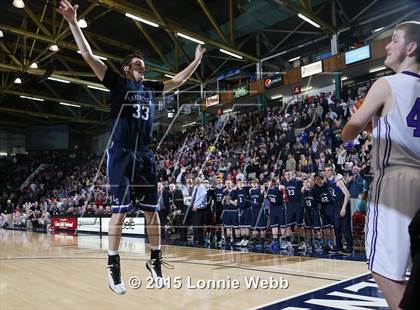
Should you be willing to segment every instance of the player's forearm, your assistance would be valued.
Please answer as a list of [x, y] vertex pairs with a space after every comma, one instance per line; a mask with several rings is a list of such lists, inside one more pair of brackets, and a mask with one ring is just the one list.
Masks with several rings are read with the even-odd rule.
[[345, 142], [351, 141], [357, 138], [357, 137], [360, 133], [362, 131], [363, 127], [362, 128], [359, 126], [355, 124], [348, 122], [344, 128], [343, 129], [341, 135], [341, 139]]
[[77, 23], [78, 22], [70, 22], [69, 25], [74, 38], [79, 49], [84, 59], [88, 57], [93, 56], [93, 52], [80, 27]]
[[175, 75], [172, 79], [175, 84], [177, 84], [175, 88], [179, 87], [180, 86], [188, 80], [195, 71], [201, 62], [200, 60], [195, 59], [194, 61], [190, 63], [187, 67]]

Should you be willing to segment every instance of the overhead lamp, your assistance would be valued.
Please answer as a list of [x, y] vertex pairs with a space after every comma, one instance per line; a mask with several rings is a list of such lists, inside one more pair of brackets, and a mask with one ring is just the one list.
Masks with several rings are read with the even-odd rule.
[[195, 125], [196, 124], [198, 123], [196, 122], [190, 122], [192, 123], [188, 123], [181, 126], [184, 127], [186, 127]]
[[0, 38], [4, 37], [4, 35], [2, 31], [0, 29]]
[[177, 31], [176, 35], [184, 38], [199, 44], [204, 45], [205, 43], [204, 41], [197, 39], [182, 33], [178, 32]]
[[302, 87], [301, 92], [303, 92], [313, 89], [313, 87], [311, 86], [303, 88]]
[[150, 21], [137, 16], [129, 13], [125, 13], [125, 17], [126, 16], [133, 19], [149, 25], [155, 27], [159, 27], [159, 24], [155, 23]]
[[239, 59], [243, 59], [243, 57], [239, 55], [233, 53], [229, 51], [223, 49], [219, 49], [219, 51], [226, 54], [234, 57]]
[[15, 84], [22, 84], [22, 82], [21, 78], [17, 77], [14, 81]]
[[370, 69], [369, 68], [369, 73], [372, 73], [380, 71], [387, 69], [387, 67], [383, 66], [379, 66], [381, 67], [377, 67]]
[[[103, 56], [95, 55], [96, 54], [92, 55], [102, 60], [107, 60], [109, 59]], [[77, 53], [82, 54], [80, 50], [78, 50]]]
[[48, 79], [54, 81], [68, 84], [69, 83], [71, 82], [69, 81], [57, 78], [52, 77], [48, 77]]
[[85, 19], [80, 19], [79, 21], [78, 19], [77, 25], [78, 23], [79, 27], [83, 29], [83, 28], [87, 28], [88, 24], [87, 26], [87, 23]]
[[307, 22], [311, 24], [317, 28], [320, 28], [320, 25], [304, 15], [300, 13], [299, 12], [298, 17], [299, 17]]
[[55, 44], [54, 44], [50, 46], [49, 49], [50, 51], [54, 52], [58, 52], [59, 51], [59, 47]]
[[38, 66], [36, 62], [32, 63], [29, 67], [29, 68], [34, 69], [38, 69]]
[[20, 98], [32, 100], [37, 101], [45, 101], [44, 99], [33, 97], [20, 95]]
[[386, 27], [380, 27], [378, 28], [373, 30], [373, 34], [374, 33], [378, 32], [384, 29]]
[[349, 80], [348, 79], [348, 77], [346, 76], [342, 76], [341, 81]]
[[14, 0], [12, 4], [14, 7], [19, 8], [20, 8], [20, 9], [25, 7], [24, 1], [22, 0]]
[[164, 76], [170, 78], [174, 78], [174, 76], [169, 74], [164, 74]]
[[282, 94], [278, 94], [273, 96], [269, 99], [273, 100], [278, 99], [283, 97], [283, 95]]
[[290, 61], [288, 62], [292, 62], [301, 58], [301, 56], [296, 57], [288, 60]]
[[78, 105], [64, 102], [59, 102], [60, 105], [68, 106], [80, 108], [82, 106]]
[[91, 85], [87, 85], [87, 87], [93, 89], [102, 91], [107, 92], [111, 91], [110, 90], [106, 88], [99, 87]]

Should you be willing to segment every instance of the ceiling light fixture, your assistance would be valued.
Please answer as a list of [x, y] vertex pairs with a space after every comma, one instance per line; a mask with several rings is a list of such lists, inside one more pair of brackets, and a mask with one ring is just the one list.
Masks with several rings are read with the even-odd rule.
[[99, 87], [91, 85], [89, 85], [86, 87], [93, 89], [102, 91], [107, 92], [111, 91], [110, 90], [106, 88]]
[[388, 68], [384, 66], [380, 66], [380, 67], [373, 68], [369, 70], [369, 73], [372, 73], [380, 71], [387, 69]]
[[36, 62], [32, 63], [29, 67], [29, 68], [34, 69], [38, 69], [38, 66]]
[[25, 6], [24, 1], [22, 0], [14, 0], [12, 4], [13, 4], [14, 7], [19, 8], [24, 8]]
[[54, 52], [58, 52], [59, 51], [59, 47], [55, 44], [54, 44], [50, 46], [49, 49], [50, 51]]
[[164, 74], [164, 76], [170, 78], [174, 78], [174, 76], [169, 74]]
[[126, 16], [130, 18], [141, 22], [149, 25], [155, 27], [159, 27], [159, 24], [152, 22], [137, 16], [129, 13], [125, 13], [125, 17]]
[[320, 25], [304, 15], [300, 13], [299, 12], [298, 17], [299, 17], [307, 22], [311, 24], [317, 28], [320, 28]]
[[80, 108], [82, 106], [78, 105], [64, 102], [59, 102], [60, 105], [68, 106]]
[[226, 54], [234, 57], [239, 59], [243, 59], [243, 57], [239, 55], [233, 53], [229, 51], [223, 49], [219, 49], [219, 51]]
[[189, 40], [199, 44], [204, 45], [205, 43], [204, 41], [197, 39], [185, 34], [178, 32], [177, 31], [176, 35]]
[[69, 83], [71, 82], [69, 81], [65, 80], [52, 77], [48, 77], [48, 79], [54, 81], [68, 84]]
[[87, 23], [85, 19], [81, 19], [76, 23], [78, 24], [80, 28], [85, 29], [83, 28], [87, 28], [88, 24], [87, 26]]
[[290, 61], [288, 62], [292, 62], [301, 58], [301, 56], [296, 57], [288, 60]]
[[33, 100], [36, 101], [45, 101], [44, 99], [33, 97], [26, 96], [20, 95], [20, 98]]
[[22, 81], [18, 76], [14, 81], [15, 84], [22, 84]]

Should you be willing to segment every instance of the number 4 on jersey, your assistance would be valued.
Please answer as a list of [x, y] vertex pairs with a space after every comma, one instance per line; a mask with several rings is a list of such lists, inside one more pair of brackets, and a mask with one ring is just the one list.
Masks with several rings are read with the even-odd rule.
[[410, 112], [407, 116], [406, 118], [407, 126], [410, 127], [415, 128], [414, 131], [413, 136], [416, 137], [420, 137], [420, 98], [417, 98], [417, 99], [413, 107]]

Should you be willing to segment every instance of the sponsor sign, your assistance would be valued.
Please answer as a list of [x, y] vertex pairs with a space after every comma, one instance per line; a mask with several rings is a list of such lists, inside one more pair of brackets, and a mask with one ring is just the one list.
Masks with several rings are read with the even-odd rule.
[[205, 99], [205, 104], [206, 108], [219, 104], [220, 101], [219, 94], [218, 94], [211, 96]]
[[[77, 230], [81, 232], [92, 232], [99, 233], [102, 224], [102, 233], [108, 233], [110, 218], [102, 218], [96, 217], [98, 218], [92, 217], [91, 218], [85, 217], [77, 218]], [[123, 227], [122, 234], [136, 234], [145, 235], [145, 222], [143, 217], [138, 218], [126, 218], [124, 222]]]
[[371, 55], [370, 54], [370, 47], [371, 46], [367, 45], [347, 52], [345, 54], [345, 63], [346, 65], [354, 63], [362, 60], [369, 59]]
[[237, 88], [233, 88], [232, 90], [233, 96], [234, 99], [242, 97], [249, 95], [249, 92], [248, 85], [244, 85]]
[[77, 218], [66, 218], [52, 217], [51, 220], [51, 229], [62, 230], [68, 230], [72, 231], [76, 230], [77, 226]]
[[282, 76], [280, 75], [275, 75], [271, 77], [264, 80], [264, 84], [266, 89], [267, 89], [282, 85], [283, 83]]
[[305, 66], [302, 66], [301, 69], [301, 74], [302, 78], [304, 78], [313, 75], [323, 72], [322, 61], [318, 61]]

